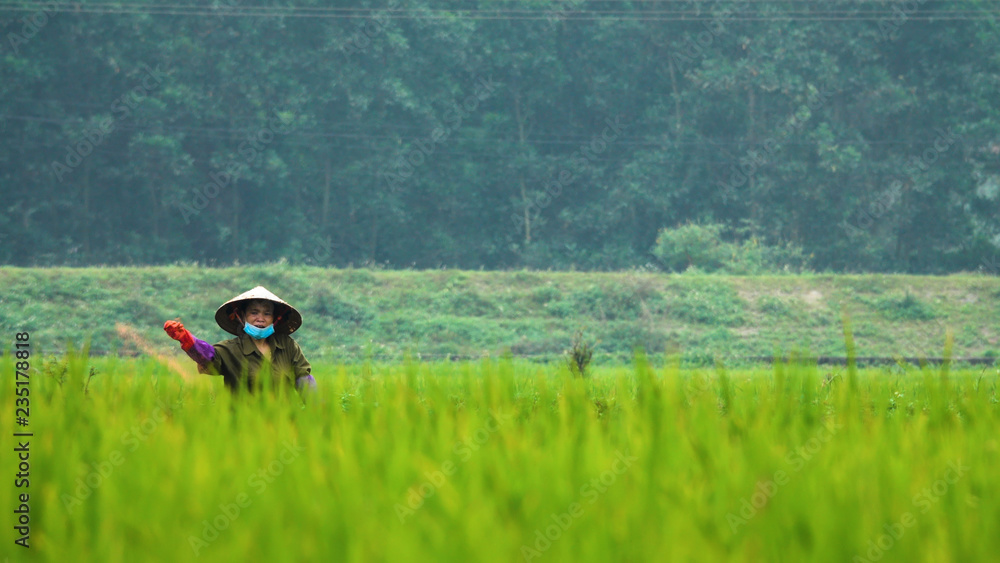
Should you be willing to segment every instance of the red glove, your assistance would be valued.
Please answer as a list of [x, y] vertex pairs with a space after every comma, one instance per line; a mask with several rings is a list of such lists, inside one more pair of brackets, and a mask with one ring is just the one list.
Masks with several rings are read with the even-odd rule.
[[188, 351], [194, 345], [194, 337], [183, 325], [180, 321], [172, 321], [165, 321], [164, 329], [171, 338], [180, 342], [182, 350]]

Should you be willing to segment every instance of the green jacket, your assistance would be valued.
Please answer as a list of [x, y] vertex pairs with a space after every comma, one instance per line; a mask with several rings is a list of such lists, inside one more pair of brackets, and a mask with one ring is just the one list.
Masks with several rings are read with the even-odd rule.
[[[240, 336], [214, 344], [215, 356], [210, 364], [199, 366], [199, 373], [223, 376], [225, 385], [231, 390], [236, 390], [241, 382], [251, 389], [255, 389], [264, 382], [258, 381], [258, 375], [265, 359], [248, 334], [241, 334]], [[311, 366], [304, 356], [299, 346], [290, 336], [274, 334], [265, 339], [270, 348], [272, 374], [276, 381], [286, 382], [294, 386], [296, 378], [311, 375]]]

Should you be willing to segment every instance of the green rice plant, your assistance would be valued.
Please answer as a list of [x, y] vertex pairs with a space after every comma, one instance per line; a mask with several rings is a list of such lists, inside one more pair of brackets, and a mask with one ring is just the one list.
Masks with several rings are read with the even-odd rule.
[[[30, 551], [13, 545], [18, 532], [9, 524], [0, 533], [12, 561], [430, 561], [989, 561], [1000, 551], [1000, 484], [996, 430], [1000, 423], [997, 370], [898, 366], [890, 369], [855, 368], [854, 374], [800, 360], [742, 369], [682, 367], [679, 355], [638, 355], [631, 366], [589, 366], [589, 378], [570, 378], [563, 366], [500, 358], [471, 362], [314, 363], [319, 391], [304, 404], [293, 391], [232, 397], [217, 380], [146, 358], [91, 357], [79, 353], [55, 360], [67, 369], [30, 371]], [[8, 376], [0, 386], [0, 418], [14, 421], [14, 381]], [[0, 503], [9, 519], [23, 489], [0, 486]], [[0, 448], [12, 453], [18, 440], [9, 431], [0, 435]], [[14, 374], [14, 358], [0, 358], [1, 372]], [[89, 369], [100, 372], [83, 391]], [[16, 466], [5, 460], [4, 469], [12, 478]]]

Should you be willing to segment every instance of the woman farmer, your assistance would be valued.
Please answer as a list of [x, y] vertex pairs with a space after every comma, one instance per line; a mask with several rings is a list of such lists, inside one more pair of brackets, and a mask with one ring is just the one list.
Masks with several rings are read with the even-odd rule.
[[198, 372], [223, 376], [225, 385], [234, 392], [241, 387], [255, 389], [261, 385], [257, 375], [265, 359], [270, 360], [273, 374], [277, 380], [292, 382], [301, 393], [305, 387], [315, 391], [316, 385], [309, 363], [304, 357], [298, 344], [289, 336], [302, 325], [301, 315], [296, 309], [263, 287], [258, 286], [231, 299], [218, 308], [215, 318], [220, 327], [237, 337], [213, 345], [196, 338], [178, 321], [166, 321], [164, 329], [198, 365]]

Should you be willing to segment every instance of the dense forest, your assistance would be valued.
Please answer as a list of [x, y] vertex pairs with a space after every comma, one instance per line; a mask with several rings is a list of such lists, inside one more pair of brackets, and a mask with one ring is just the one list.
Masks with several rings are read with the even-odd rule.
[[392, 0], [329, 7], [311, 0], [288, 5], [227, 0], [200, 4], [0, 2], [0, 263], [12, 265], [164, 264], [177, 262], [222, 265], [278, 261], [325, 266], [514, 268], [611, 270], [647, 266], [680, 269], [658, 261], [653, 251], [662, 230], [701, 224], [733, 247], [795, 248], [813, 270], [934, 273], [998, 269], [1000, 173], [1000, 4], [986, 1], [542, 1], [436, 2]]

